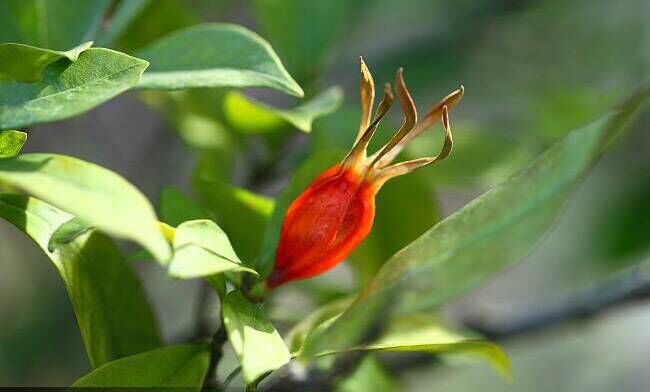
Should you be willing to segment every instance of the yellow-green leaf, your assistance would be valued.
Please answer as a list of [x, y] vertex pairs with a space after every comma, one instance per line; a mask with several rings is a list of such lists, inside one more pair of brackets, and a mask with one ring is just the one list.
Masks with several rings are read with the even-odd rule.
[[27, 135], [26, 133], [14, 130], [0, 131], [0, 159], [5, 158], [10, 158], [15, 156], [19, 153], [27, 139]]

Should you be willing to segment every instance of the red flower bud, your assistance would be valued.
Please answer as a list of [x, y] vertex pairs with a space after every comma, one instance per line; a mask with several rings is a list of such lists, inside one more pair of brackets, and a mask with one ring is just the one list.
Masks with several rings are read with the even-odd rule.
[[[417, 113], [412, 99], [404, 83], [402, 69], [398, 70], [396, 78], [396, 91], [405, 116], [402, 126], [387, 144], [371, 156], [367, 156], [366, 149], [381, 120], [391, 106], [393, 99], [390, 84], [386, 84], [383, 97], [371, 122], [374, 97], [374, 82], [368, 69], [361, 58], [361, 91], [362, 117], [356, 141], [346, 158], [340, 163], [328, 169], [316, 178], [299, 197], [292, 202], [287, 211], [281, 231], [274, 268], [267, 281], [267, 287], [272, 288], [289, 281], [309, 278], [329, 270], [346, 258], [352, 250], [358, 246], [371, 231], [375, 212], [375, 195], [384, 183], [391, 178], [402, 175], [445, 158], [452, 149], [452, 138], [447, 111], [455, 106], [463, 94], [463, 86], [450, 94], [432, 108], [421, 123], [417, 125]], [[390, 165], [407, 143], [439, 120], [443, 123], [445, 138], [442, 150], [437, 156], [417, 159]]]

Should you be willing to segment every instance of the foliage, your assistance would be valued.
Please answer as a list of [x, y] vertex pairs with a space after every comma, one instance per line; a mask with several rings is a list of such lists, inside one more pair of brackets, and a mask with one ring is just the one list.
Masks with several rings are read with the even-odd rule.
[[[0, 217], [30, 238], [54, 265], [70, 300], [92, 370], [72, 384], [76, 387], [182, 387], [197, 391], [214, 383], [225, 343], [229, 344], [241, 369], [243, 382], [251, 390], [268, 377], [275, 377], [286, 366], [304, 366], [321, 371], [336, 369], [331, 359], [361, 352], [360, 366], [336, 385], [342, 391], [373, 389], [399, 390], [398, 381], [382, 364], [384, 352], [479, 358], [506, 379], [512, 376], [508, 357], [501, 347], [476, 333], [451, 326], [440, 316], [441, 308], [523, 260], [550, 231], [581, 182], [646, 107], [650, 89], [645, 85], [626, 95], [620, 106], [609, 109], [624, 93], [552, 88], [528, 99], [492, 99], [490, 86], [477, 83], [475, 96], [468, 92], [468, 107], [461, 114], [486, 108], [511, 128], [539, 125], [539, 129], [507, 135], [472, 119], [458, 122], [454, 153], [444, 164], [389, 183], [377, 197], [377, 213], [372, 234], [350, 256], [353, 287], [338, 288], [335, 282], [310, 281], [293, 287], [314, 309], [295, 309], [282, 305], [283, 289], [269, 291], [264, 282], [273, 268], [283, 221], [291, 202], [323, 171], [341, 161], [353, 141], [359, 115], [339, 86], [327, 86], [325, 70], [333, 60], [337, 41], [371, 1], [306, 2], [257, 0], [250, 6], [260, 32], [230, 23], [205, 23], [202, 13], [217, 10], [225, 15], [232, 2], [121, 0], [93, 0], [71, 5], [61, 0], [0, 1]], [[87, 160], [60, 154], [24, 152], [33, 133], [44, 132], [42, 125], [79, 116], [128, 91], [161, 115], [185, 146], [195, 165], [186, 183], [193, 195], [168, 186], [160, 192], [158, 213], [145, 194], [122, 175]], [[178, 345], [165, 345], [146, 291], [116, 240], [130, 240], [139, 258], [155, 259], [171, 280], [197, 279], [213, 288], [221, 307], [208, 310], [221, 324]], [[648, 186], [635, 184], [634, 190], [620, 197], [622, 206], [602, 214], [604, 225], [594, 249], [609, 258], [635, 257], [648, 251], [647, 221], [637, 215]], [[405, 76], [420, 84], [474, 77], [460, 71], [460, 44], [404, 49]], [[486, 191], [445, 219], [439, 196], [450, 188]], [[487, 5], [464, 3], [454, 9], [466, 22], [452, 28], [469, 35], [486, 14]], [[405, 150], [401, 157], [427, 156], [442, 143], [437, 132], [429, 132]], [[394, 68], [394, 54], [377, 60], [381, 80]], [[430, 4], [414, 2], [413, 18]], [[491, 62], [485, 72], [504, 72]], [[511, 110], [527, 113], [518, 118], [508, 117]], [[379, 138], [393, 129], [380, 128]], [[386, 27], [368, 25], [369, 32]], [[453, 54], [439, 60], [438, 52]]]

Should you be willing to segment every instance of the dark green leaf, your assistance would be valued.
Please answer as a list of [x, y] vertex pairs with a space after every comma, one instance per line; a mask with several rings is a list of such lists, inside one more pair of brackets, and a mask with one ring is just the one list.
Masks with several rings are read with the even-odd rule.
[[191, 278], [204, 277], [228, 271], [238, 271], [258, 274], [253, 270], [244, 266], [234, 250], [227, 236], [220, 227], [210, 220], [193, 220], [180, 224], [173, 235], [174, 255], [169, 267], [170, 276], [187, 279]]
[[259, 258], [255, 267], [262, 277], [267, 276], [272, 270], [275, 259], [275, 251], [280, 237], [280, 233], [285, 214], [291, 202], [300, 195], [315, 177], [331, 166], [341, 161], [345, 155], [344, 151], [330, 150], [316, 153], [303, 163], [296, 171], [290, 182], [278, 198], [276, 203], [265, 233], [262, 245], [261, 257]]
[[109, 0], [87, 0], [76, 2], [73, 7], [68, 0], [2, 0], [0, 4], [0, 42], [17, 42], [50, 49], [64, 50], [78, 45], [86, 41], [92, 40], [101, 23], [103, 15], [109, 4]]
[[99, 34], [97, 38], [97, 46], [107, 47], [110, 46], [115, 40], [121, 36], [144, 11], [152, 2], [152, 0], [122, 0], [117, 5], [112, 15], [107, 29]]
[[151, 65], [138, 86], [142, 88], [177, 89], [199, 87], [271, 87], [295, 96], [303, 96], [303, 91], [288, 73], [268, 43], [256, 34], [240, 26], [228, 24], [205, 24], [174, 32], [160, 39], [138, 53], [138, 57], [151, 61]]
[[5, 182], [73, 214], [90, 225], [114, 235], [134, 240], [149, 250], [161, 262], [168, 260], [170, 255], [169, 245], [162, 234], [154, 211], [148, 200], [133, 185], [117, 174], [94, 164], [71, 157], [52, 154], [24, 154], [10, 159], [0, 160], [0, 182]]
[[61, 245], [53, 252], [47, 251], [48, 242], [58, 227], [71, 219], [71, 215], [34, 198], [6, 194], [0, 196], [0, 216], [31, 237], [50, 259], [60, 274], [76, 315], [81, 333], [92, 367], [97, 367], [116, 359], [158, 347], [161, 343], [154, 316], [137, 277], [123, 259], [114, 243], [100, 232], [92, 231], [80, 236], [68, 244]]
[[292, 109], [277, 109], [251, 99], [236, 91], [232, 91], [224, 98], [224, 115], [231, 125], [243, 132], [249, 134], [265, 133], [277, 128], [286, 122], [305, 132], [310, 132], [312, 128], [312, 123], [315, 119], [329, 114], [335, 111], [341, 103], [343, 98], [342, 88], [332, 87], [319, 94], [307, 102]]
[[15, 82], [0, 80], [0, 128], [17, 128], [67, 118], [84, 112], [136, 85], [148, 63], [144, 61], [109, 49], [92, 48], [81, 53], [76, 61], [71, 64], [68, 60], [54, 62], [43, 71], [42, 78], [36, 83]]
[[86, 375], [75, 382], [71, 387], [100, 388], [181, 388], [188, 391], [200, 391], [209, 366], [210, 352], [209, 346], [204, 344], [190, 345], [184, 345], [170, 346], [146, 352], [111, 362]]
[[395, 379], [393, 379], [387, 370], [372, 356], [366, 356], [352, 375], [351, 375], [337, 385], [336, 392], [359, 392], [374, 391], [389, 392], [400, 391], [399, 386]]
[[382, 187], [376, 198], [376, 212], [375, 219], [371, 233], [351, 255], [350, 258], [353, 262], [353, 266], [362, 287], [366, 284], [389, 257], [422, 234], [440, 219], [437, 209], [437, 201], [426, 176], [419, 171], [390, 181]]
[[303, 350], [307, 356], [326, 350], [341, 350], [355, 345], [375, 319], [387, 317], [389, 312], [406, 312], [439, 307], [442, 303], [467, 291], [486, 281], [503, 269], [521, 260], [552, 226], [571, 192], [613, 142], [623, 131], [650, 94], [647, 88], [629, 99], [616, 115], [606, 117], [582, 129], [574, 131], [531, 163], [525, 170], [478, 198], [456, 213], [441, 222], [415, 241], [394, 255], [383, 267], [350, 307], [328, 328], [310, 337]]
[[204, 219], [208, 217], [207, 213], [191, 199], [175, 188], [167, 187], [162, 190], [160, 197], [160, 216], [161, 220], [170, 225], [176, 227], [182, 223], [191, 220]]
[[203, 205], [216, 216], [219, 223], [232, 239], [235, 249], [247, 263], [253, 263], [259, 254], [264, 234], [274, 205], [273, 200], [246, 190], [242, 188], [238, 188], [205, 173], [200, 167], [195, 174], [194, 185]]
[[43, 71], [47, 66], [56, 61], [64, 58], [72, 62], [76, 61], [81, 53], [91, 47], [93, 42], [89, 41], [67, 51], [56, 51], [47, 49], [43, 49], [28, 45], [13, 43], [6, 43], [0, 44], [0, 80], [7, 79], [23, 82], [37, 82], [40, 78]]
[[27, 134], [23, 132], [14, 130], [8, 130], [4, 131], [0, 130], [0, 159], [5, 158], [10, 158], [18, 155], [23, 146], [27, 139]]
[[252, 383], [265, 374], [279, 368], [290, 361], [291, 356], [284, 342], [263, 311], [262, 304], [252, 304], [238, 291], [231, 291], [225, 298], [223, 302], [222, 315], [231, 345], [241, 364], [244, 381], [248, 384]]
[[286, 62], [292, 73], [296, 73], [301, 79], [313, 76], [319, 69], [328, 53], [336, 36], [346, 24], [354, 18], [363, 1], [331, 0], [321, 2], [294, 0], [275, 1], [271, 0], [255, 0], [255, 15], [264, 30], [265, 35], [276, 48]]
[[75, 217], [59, 226], [53, 234], [48, 243], [47, 247], [49, 252], [52, 252], [62, 245], [68, 244], [81, 235], [82, 235], [92, 229], [93, 227], [87, 224], [79, 218]]

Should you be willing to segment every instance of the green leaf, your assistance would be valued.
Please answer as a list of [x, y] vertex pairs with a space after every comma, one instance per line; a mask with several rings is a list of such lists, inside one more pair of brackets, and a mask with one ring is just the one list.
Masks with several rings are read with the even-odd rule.
[[110, 19], [110, 22], [107, 29], [98, 34], [97, 41], [98, 46], [108, 47], [127, 30], [152, 2], [152, 0], [123, 0], [118, 3]]
[[67, 244], [62, 244], [53, 252], [48, 251], [48, 242], [58, 227], [71, 219], [71, 215], [37, 199], [24, 196], [2, 194], [0, 198], [0, 216], [29, 236], [51, 260], [61, 277], [73, 307], [92, 368], [123, 357], [152, 349], [162, 345], [154, 316], [138, 278], [122, 257], [114, 243], [106, 236], [94, 230], [90, 231]]
[[102, 388], [181, 388], [188, 391], [200, 391], [209, 366], [210, 354], [209, 346], [204, 344], [192, 345], [188, 344], [165, 347], [124, 358], [111, 362], [95, 370], [76, 381], [71, 387]]
[[487, 361], [503, 378], [512, 379], [511, 367], [508, 357], [497, 344], [484, 340], [463, 335], [448, 329], [427, 315], [416, 314], [395, 321], [379, 339], [372, 343], [343, 350], [337, 350], [321, 352], [316, 356], [320, 356], [352, 351], [377, 351], [400, 352], [422, 352], [436, 354], [459, 354], [477, 356]]
[[619, 137], [650, 95], [650, 89], [646, 88], [628, 100], [616, 115], [606, 117], [584, 128], [574, 131], [531, 163], [526, 169], [475, 200], [431, 229], [415, 241], [394, 255], [383, 267], [350, 307], [328, 328], [310, 337], [303, 350], [306, 356], [325, 350], [340, 350], [355, 345], [380, 316], [383, 320], [392, 313], [403, 313], [426, 309], [435, 309], [445, 302], [464, 293], [491, 278], [497, 273], [521, 260], [552, 226], [571, 192], [589, 171], [615, 139]]
[[24, 132], [13, 130], [8, 130], [4, 131], [0, 130], [0, 159], [5, 158], [10, 158], [18, 155], [20, 151], [25, 143], [27, 139], [27, 134]]
[[174, 32], [158, 40], [138, 53], [138, 57], [148, 60], [152, 64], [140, 81], [139, 88], [176, 89], [202, 87], [270, 87], [294, 96], [303, 96], [303, 90], [290, 76], [269, 44], [256, 34], [245, 28], [237, 25], [212, 23], [195, 26]]
[[255, 268], [263, 278], [271, 272], [275, 259], [275, 251], [280, 237], [281, 227], [284, 220], [285, 214], [291, 202], [301, 194], [314, 178], [328, 168], [337, 163], [345, 156], [345, 152], [336, 150], [320, 151], [313, 155], [300, 166], [285, 189], [280, 195], [277, 200], [265, 233], [260, 257], [256, 263]]
[[52, 154], [24, 154], [10, 159], [0, 160], [0, 182], [5, 182], [70, 213], [91, 225], [110, 234], [136, 241], [152, 253], [159, 261], [164, 262], [170, 257], [170, 250], [167, 242], [159, 229], [158, 221], [150, 202], [133, 185], [117, 174], [94, 164], [67, 156]]
[[268, 0], [255, 0], [254, 5], [255, 16], [263, 29], [265, 34], [286, 62], [292, 73], [296, 73], [301, 79], [310, 77], [318, 72], [328, 53], [338, 33], [357, 16], [357, 12], [364, 2], [362, 1], [332, 0], [321, 2], [307, 2], [299, 0], [286, 0], [282, 1]]
[[94, 228], [78, 218], [74, 217], [57, 228], [55, 232], [52, 234], [47, 247], [49, 252], [52, 252], [61, 246], [69, 243], [81, 235]]
[[49, 65], [54, 62], [64, 58], [72, 62], [76, 61], [81, 53], [91, 47], [93, 42], [89, 41], [67, 51], [57, 51], [16, 43], [6, 43], [0, 44], [0, 80], [5, 79], [10, 79], [22, 82], [35, 82], [39, 80], [44, 69]]
[[34, 83], [14, 82], [0, 79], [0, 128], [17, 128], [67, 118], [82, 113], [135, 86], [148, 63], [142, 60], [109, 49], [91, 48], [81, 53], [76, 62], [60, 61], [52, 63], [43, 71], [42, 78]]
[[281, 337], [268, 319], [263, 310], [261, 304], [252, 304], [238, 291], [231, 291], [223, 301], [222, 315], [231, 345], [242, 367], [243, 378], [246, 384], [251, 384], [264, 375], [283, 366], [290, 361], [291, 356]]
[[252, 263], [259, 255], [264, 233], [273, 209], [274, 203], [272, 199], [229, 184], [209, 175], [199, 166], [194, 178], [194, 186], [200, 198], [202, 205], [216, 216], [219, 223], [229, 234], [233, 241], [236, 250], [248, 263]]
[[69, 0], [2, 0], [0, 4], [0, 42], [17, 42], [45, 48], [61, 50], [76, 46], [86, 41], [92, 40], [102, 21], [103, 16], [109, 4], [109, 0], [86, 0], [77, 2], [71, 7]]
[[296, 355], [300, 350], [309, 335], [315, 330], [341, 314], [352, 302], [353, 298], [346, 298], [338, 300], [332, 301], [318, 308], [300, 321], [290, 330], [285, 339], [292, 355]]
[[234, 250], [227, 236], [219, 226], [210, 220], [195, 220], [182, 223], [175, 231], [173, 243], [174, 247], [174, 256], [169, 267], [169, 274], [175, 277], [187, 279], [208, 276], [229, 271], [235, 271], [248, 272], [257, 275], [255, 271], [243, 265]]
[[351, 375], [337, 385], [336, 392], [360, 392], [371, 391], [392, 392], [400, 390], [397, 382], [379, 362], [373, 356], [366, 356], [359, 365], [352, 375]]
[[177, 189], [169, 187], [165, 187], [161, 192], [159, 206], [160, 204], [160, 214], [161, 220], [170, 225], [176, 227], [186, 221], [201, 219], [204, 219], [208, 217], [207, 213], [191, 199]]
[[262, 103], [255, 101], [236, 91], [229, 92], [224, 99], [224, 115], [231, 125], [243, 132], [249, 134], [265, 133], [277, 128], [286, 122], [307, 133], [311, 131], [313, 121], [317, 118], [327, 115], [335, 111], [341, 104], [343, 97], [343, 90], [339, 87], [332, 87], [319, 94], [307, 102], [292, 109], [285, 110], [271, 107]]
[[354, 270], [361, 287], [365, 286], [383, 264], [393, 254], [423, 233], [439, 220], [436, 198], [426, 177], [422, 172], [417, 172], [390, 181], [382, 187], [376, 198], [376, 212], [372, 232], [350, 256]]

